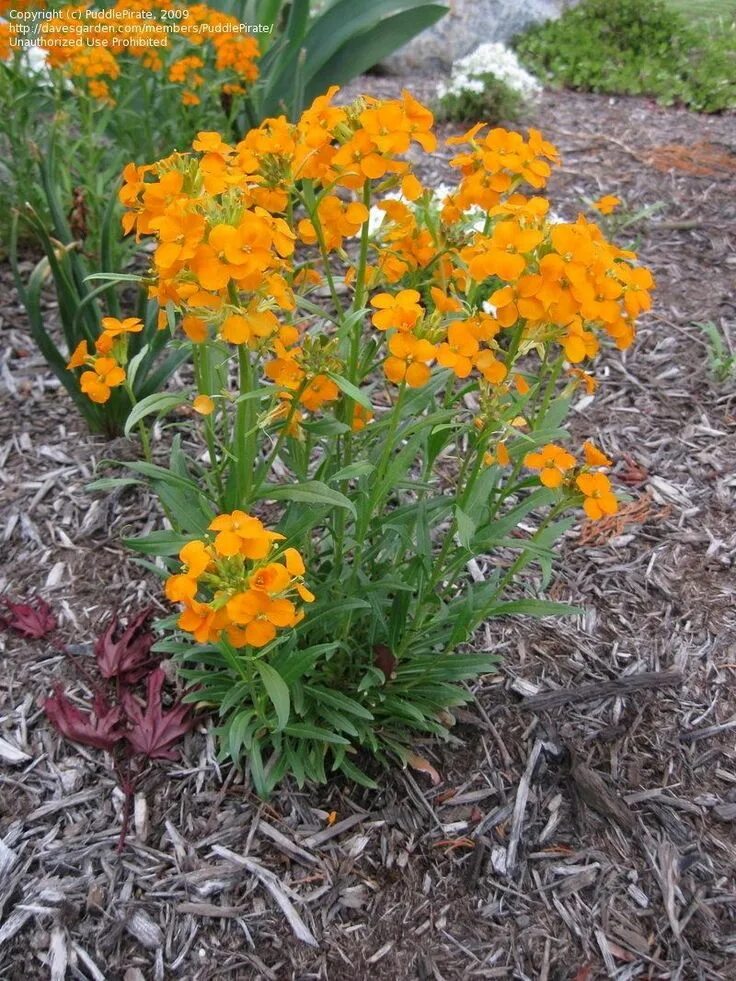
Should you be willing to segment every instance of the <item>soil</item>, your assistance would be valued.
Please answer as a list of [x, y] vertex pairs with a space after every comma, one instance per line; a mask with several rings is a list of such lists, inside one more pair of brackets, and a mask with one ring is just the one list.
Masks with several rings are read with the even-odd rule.
[[[736, 319], [736, 116], [707, 117], [647, 101], [548, 92], [530, 120], [561, 148], [564, 161], [548, 189], [556, 211], [570, 219], [601, 193], [621, 196], [631, 222], [617, 237], [636, 246], [657, 277], [656, 304], [629, 353], [606, 352], [597, 364], [598, 395], [575, 403], [571, 427], [577, 439], [591, 438], [618, 462], [615, 475], [632, 498], [615, 521], [575, 529], [563, 542], [549, 594], [582, 607], [578, 616], [555, 620], [504, 619], [489, 622], [476, 642], [503, 655], [501, 671], [475, 685], [477, 704], [458, 714], [458, 746], [421, 745], [441, 778], [434, 787], [426, 773], [398, 770], [382, 777], [378, 793], [336, 780], [323, 789], [285, 787], [264, 805], [237, 774], [219, 766], [204, 728], [188, 737], [180, 762], [154, 764], [139, 782], [135, 818], [124, 853], [117, 854], [122, 799], [102, 753], [70, 746], [51, 730], [38, 704], [59, 678], [84, 691], [61, 647], [86, 655], [110, 609], [125, 613], [159, 601], [159, 584], [121, 545], [123, 536], [159, 527], [160, 517], [143, 490], [121, 490], [105, 496], [84, 489], [105, 459], [131, 455], [132, 447], [91, 437], [34, 349], [7, 265], [0, 268], [2, 527], [0, 594], [15, 597], [43, 594], [61, 617], [59, 636], [35, 642], [4, 635], [0, 652], [0, 738], [21, 752], [15, 763], [0, 754], [0, 978], [158, 979], [163, 978], [427, 979], [504, 978], [592, 981], [599, 978], [733, 979], [736, 975], [736, 651], [734, 494], [736, 490], [736, 382], [715, 377], [702, 322], [713, 322], [732, 346]], [[405, 86], [427, 98], [433, 80], [368, 77], [349, 89], [391, 96]], [[426, 181], [448, 180], [447, 150]], [[295, 915], [315, 938], [316, 947], [297, 940]], [[553, 707], [536, 696], [566, 688]], [[654, 672], [644, 688], [629, 683], [640, 672]], [[440, 136], [461, 130], [444, 124]]]

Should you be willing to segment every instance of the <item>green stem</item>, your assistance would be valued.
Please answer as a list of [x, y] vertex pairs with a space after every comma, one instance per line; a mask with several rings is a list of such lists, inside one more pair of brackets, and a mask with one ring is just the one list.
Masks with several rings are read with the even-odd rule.
[[[253, 416], [254, 399], [244, 398], [237, 404], [234, 438], [234, 452], [236, 472], [236, 507], [242, 507], [250, 498], [255, 458], [255, 430]], [[253, 373], [249, 350], [246, 344], [240, 344], [238, 348], [239, 374], [239, 389], [241, 398], [253, 391]]]
[[[152, 462], [152, 454], [149, 436], [147, 428], [142, 418], [138, 424], [138, 430], [140, 437], [145, 460], [150, 463]], [[132, 387], [126, 379], [125, 388], [130, 400], [131, 408], [135, 407], [138, 401], [135, 395]]]
[[[212, 415], [206, 415], [204, 419], [204, 431], [210, 462], [210, 468], [213, 473], [220, 502], [224, 505], [224, 488], [221, 471], [221, 462], [218, 456], [214, 424]], [[201, 345], [193, 345], [193, 360], [196, 382], [199, 393], [209, 396], [213, 395], [210, 380], [209, 350], [206, 343]]]
[[289, 429], [300, 404], [300, 399], [309, 382], [303, 380], [291, 399], [288, 413], [271, 452], [268, 457], [259, 467], [256, 475], [255, 490], [257, 491], [263, 480], [267, 478], [271, 468], [285, 440], [289, 434]]

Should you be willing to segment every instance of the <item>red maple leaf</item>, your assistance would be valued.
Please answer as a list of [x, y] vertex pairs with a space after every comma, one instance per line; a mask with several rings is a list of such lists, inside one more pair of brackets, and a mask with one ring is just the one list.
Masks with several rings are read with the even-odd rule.
[[69, 740], [109, 751], [126, 735], [121, 725], [123, 712], [120, 706], [111, 706], [102, 694], [96, 694], [93, 700], [91, 712], [83, 713], [71, 702], [58, 684], [53, 695], [44, 701], [43, 708], [51, 724]]
[[149, 675], [147, 681], [147, 703], [144, 709], [127, 689], [122, 692], [121, 699], [126, 716], [132, 727], [127, 734], [128, 741], [135, 752], [141, 753], [151, 759], [164, 759], [173, 760], [178, 758], [178, 751], [172, 748], [172, 744], [192, 729], [193, 721], [189, 707], [177, 701], [170, 710], [164, 712], [161, 700], [161, 691], [166, 676], [160, 667]]
[[150, 651], [155, 638], [153, 633], [146, 629], [153, 610], [149, 608], [138, 614], [130, 620], [126, 628], [121, 631], [118, 617], [113, 617], [107, 628], [95, 643], [94, 653], [102, 676], [107, 679], [118, 678], [123, 684], [134, 684], [147, 674], [151, 666]]
[[4, 599], [5, 606], [9, 612], [9, 616], [0, 617], [0, 626], [27, 638], [38, 639], [43, 637], [57, 629], [57, 621], [48, 603], [40, 598], [36, 598], [32, 603], [14, 602], [8, 599]]

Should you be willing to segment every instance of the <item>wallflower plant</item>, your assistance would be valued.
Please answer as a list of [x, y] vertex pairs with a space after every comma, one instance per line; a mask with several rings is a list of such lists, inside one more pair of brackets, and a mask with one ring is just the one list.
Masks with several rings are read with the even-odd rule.
[[[193, 390], [153, 393], [134, 407], [128, 428], [188, 403], [193, 423], [173, 439], [169, 466], [131, 462], [132, 480], [148, 480], [159, 495], [170, 527], [128, 543], [166, 568], [165, 596], [179, 608], [158, 648], [174, 656], [191, 687], [187, 699], [214, 712], [222, 758], [246, 759], [256, 791], [265, 795], [288, 773], [298, 781], [324, 781], [332, 771], [372, 787], [362, 759], [410, 761], [420, 741], [432, 736], [451, 738], [452, 709], [473, 698], [468, 682], [495, 669], [494, 651], [474, 651], [471, 643], [479, 624], [510, 615], [543, 616], [568, 613], [570, 608], [541, 596], [552, 575], [553, 546], [583, 511], [593, 521], [618, 509], [606, 455], [591, 442], [571, 448], [562, 423], [576, 389], [596, 390], [589, 366], [605, 342], [626, 349], [634, 338], [636, 317], [649, 307], [652, 275], [585, 218], [552, 224], [543, 190], [559, 154], [535, 129], [526, 135], [478, 125], [449, 141], [457, 183], [441, 200], [423, 185], [408, 161], [436, 151], [432, 114], [406, 91], [396, 100], [361, 99], [338, 107], [333, 87], [294, 122], [272, 117], [234, 145], [215, 132], [200, 132], [190, 151], [144, 166], [128, 166], [122, 191], [125, 231], [154, 245], [146, 286], [161, 307], [161, 323], [191, 346], [195, 383]], [[467, 563], [487, 556], [485, 577], [470, 577]], [[385, 212], [381, 223], [369, 222], [372, 206]]]
[[[123, 0], [110, 4], [0, 0], [0, 111], [5, 122], [0, 138], [0, 238], [5, 239], [2, 215], [17, 216], [9, 235], [11, 260], [36, 343], [94, 431], [117, 436], [133, 401], [149, 393], [147, 373], [167, 339], [148, 329], [157, 312], [147, 315], [130, 301], [130, 289], [103, 287], [89, 278], [115, 272], [124, 284], [130, 255], [117, 233], [119, 226], [112, 190], [127, 159], [139, 163], [190, 145], [197, 132], [219, 130], [236, 140], [267, 116], [284, 111], [293, 119], [313, 94], [364, 71], [443, 15], [447, 8], [427, 0], [337, 0], [324, 9], [310, 9], [309, 0], [222, 0], [192, 4], [168, 0]], [[146, 328], [116, 348], [115, 354], [132, 358], [145, 349], [135, 373], [129, 372], [127, 385], [105, 350], [96, 350], [99, 320], [104, 316], [141, 316]], [[40, 289], [51, 281], [56, 289], [65, 343], [60, 346], [39, 305]], [[65, 365], [70, 360], [100, 378], [94, 401], [76, 398], [78, 389]], [[29, 234], [46, 256], [27, 280], [20, 274], [19, 245]], [[160, 361], [152, 378], [159, 384], [179, 360]], [[81, 361], [80, 342], [86, 341], [86, 362]], [[104, 348], [109, 338], [98, 336]]]

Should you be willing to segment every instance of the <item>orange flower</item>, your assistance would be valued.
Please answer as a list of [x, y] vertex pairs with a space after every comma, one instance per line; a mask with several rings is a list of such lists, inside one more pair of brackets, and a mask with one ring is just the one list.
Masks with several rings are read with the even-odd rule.
[[524, 458], [524, 465], [531, 469], [540, 471], [540, 481], [545, 487], [555, 488], [561, 485], [568, 471], [574, 467], [576, 462], [574, 456], [554, 444], [546, 444], [541, 450], [529, 453]]
[[418, 179], [412, 174], [406, 174], [401, 181], [401, 190], [404, 197], [411, 202], [416, 201], [424, 193], [424, 189]]
[[217, 641], [222, 630], [227, 625], [228, 619], [226, 610], [214, 610], [209, 604], [191, 600], [186, 605], [176, 624], [182, 629], [192, 634], [199, 643], [211, 643]]
[[286, 567], [279, 563], [270, 563], [256, 570], [249, 578], [249, 585], [252, 589], [264, 591], [272, 596], [282, 592], [290, 585], [291, 577]]
[[359, 404], [355, 404], [353, 410], [352, 425], [351, 427], [354, 432], [358, 432], [364, 429], [371, 421], [374, 417], [374, 412]]
[[496, 385], [500, 384], [506, 377], [508, 370], [505, 364], [497, 359], [491, 350], [485, 349], [479, 352], [474, 358], [474, 365], [489, 384]]
[[403, 331], [409, 331], [413, 329], [425, 313], [419, 304], [420, 296], [419, 292], [413, 289], [405, 289], [394, 295], [386, 292], [376, 294], [371, 300], [371, 305], [378, 310], [372, 316], [372, 323], [380, 330], [387, 330], [393, 328]]
[[594, 202], [592, 206], [603, 215], [609, 215], [622, 203], [620, 198], [613, 195], [604, 195]]
[[391, 356], [384, 361], [384, 371], [388, 379], [397, 384], [404, 382], [411, 388], [418, 388], [426, 384], [432, 374], [428, 366], [434, 359], [436, 355], [435, 346], [425, 339], [417, 339], [413, 334], [400, 332], [392, 335], [388, 345]]
[[182, 318], [181, 327], [188, 339], [195, 343], [202, 343], [207, 340], [208, 334], [206, 323], [201, 318], [188, 314]]
[[267, 592], [255, 589], [238, 593], [229, 600], [226, 607], [228, 618], [239, 627], [245, 627], [244, 636], [245, 642], [255, 647], [265, 646], [275, 638], [278, 627], [288, 627], [296, 624], [298, 615], [294, 603], [284, 598], [271, 598]]
[[606, 515], [611, 515], [616, 513], [618, 509], [618, 502], [612, 490], [609, 478], [603, 473], [581, 473], [576, 480], [576, 484], [584, 496], [583, 507], [588, 517], [592, 520], [597, 520]]
[[611, 460], [599, 449], [591, 441], [585, 441], [583, 445], [583, 449], [585, 461], [588, 466], [597, 467], [609, 467], [613, 465], [613, 461]]
[[164, 587], [164, 591], [167, 598], [172, 602], [180, 602], [188, 604], [195, 600], [197, 592], [197, 584], [196, 579], [184, 574], [178, 574], [168, 578]]
[[182, 547], [179, 553], [179, 559], [187, 570], [187, 575], [197, 580], [212, 564], [212, 558], [205, 543], [200, 540], [193, 540]]
[[111, 397], [111, 389], [125, 383], [125, 370], [111, 357], [100, 357], [95, 359], [92, 370], [84, 372], [80, 379], [80, 388], [94, 403], [105, 404]]
[[[368, 209], [360, 202], [343, 203], [337, 196], [329, 195], [322, 199], [317, 208], [317, 216], [325, 247], [329, 251], [343, 247], [343, 238], [355, 236], [369, 216]], [[318, 240], [317, 232], [312, 221], [304, 218], [298, 225], [299, 236], [307, 244], [315, 244]]]
[[218, 532], [214, 541], [214, 547], [218, 555], [227, 557], [240, 554], [249, 559], [261, 559], [266, 557], [270, 551], [274, 541], [283, 540], [284, 536], [266, 529], [260, 520], [239, 510], [235, 510], [230, 514], [223, 514], [218, 516], [210, 523], [209, 528]]
[[141, 332], [144, 328], [144, 325], [140, 318], [134, 317], [127, 318], [123, 320], [113, 317], [104, 317], [101, 322], [105, 333], [115, 338], [124, 334]]
[[497, 224], [490, 239], [480, 238], [479, 243], [481, 253], [470, 259], [468, 267], [470, 275], [475, 281], [481, 281], [494, 274], [506, 282], [516, 280], [524, 271], [528, 262], [525, 256], [533, 251], [540, 243], [544, 237], [542, 232], [535, 229], [526, 229], [514, 221], [502, 221]]
[[82, 340], [77, 346], [71, 356], [66, 366], [70, 370], [85, 366], [90, 357], [87, 346], [87, 340]]
[[339, 395], [339, 388], [332, 380], [325, 375], [320, 374], [311, 379], [302, 394], [299, 401], [303, 405], [311, 412], [315, 412], [323, 405], [328, 402], [334, 401]]
[[496, 447], [495, 452], [487, 452], [484, 456], [484, 463], [489, 466], [495, 464], [502, 466], [507, 466], [510, 462], [510, 456], [507, 448], [505, 442], [499, 442]]
[[587, 357], [594, 357], [599, 349], [599, 343], [594, 334], [583, 329], [581, 318], [577, 317], [568, 325], [566, 334], [561, 341], [567, 360], [574, 364], [581, 362]]
[[468, 322], [456, 321], [449, 325], [447, 341], [439, 345], [437, 352], [437, 360], [442, 366], [452, 368], [457, 378], [466, 378], [472, 370], [474, 356], [479, 352], [479, 343]]
[[258, 310], [258, 300], [252, 302], [246, 312], [242, 314], [231, 314], [225, 318], [220, 328], [220, 335], [224, 340], [237, 345], [246, 344], [252, 347], [261, 339], [269, 337], [278, 330], [279, 323], [277, 318], [271, 310]]
[[211, 415], [215, 408], [215, 404], [211, 397], [200, 393], [193, 401], [192, 404], [194, 411], [204, 416]]

